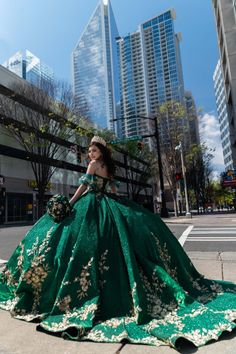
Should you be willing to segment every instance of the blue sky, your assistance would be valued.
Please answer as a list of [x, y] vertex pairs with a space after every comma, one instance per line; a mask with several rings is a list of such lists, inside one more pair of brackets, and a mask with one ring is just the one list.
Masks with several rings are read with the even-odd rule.
[[[210, 144], [215, 144], [217, 149], [215, 162], [217, 170], [222, 168], [222, 154], [219, 143], [219, 132], [216, 117], [216, 111], [212, 77], [219, 55], [216, 32], [211, 0], [111, 0], [112, 5], [119, 32], [121, 36], [136, 30], [139, 24], [170, 8], [174, 8], [176, 12], [175, 31], [182, 33], [181, 50], [185, 87], [193, 93], [197, 106], [203, 109], [204, 119], [201, 123], [203, 138]], [[0, 0], [0, 64], [17, 51], [26, 48], [39, 57], [54, 70], [55, 76], [71, 82], [71, 53], [99, 0]], [[214, 140], [209, 139], [214, 129]], [[210, 129], [208, 132], [208, 118], [210, 123]]]

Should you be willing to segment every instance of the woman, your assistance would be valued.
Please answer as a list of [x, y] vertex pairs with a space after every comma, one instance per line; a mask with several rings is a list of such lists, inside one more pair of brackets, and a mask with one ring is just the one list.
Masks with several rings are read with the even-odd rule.
[[70, 202], [74, 206], [72, 214], [59, 223], [55, 223], [48, 214], [44, 215], [29, 232], [14, 252], [3, 271], [0, 283], [0, 307], [9, 310], [14, 317], [28, 321], [37, 319], [40, 321], [39, 328], [51, 332], [59, 332], [72, 339], [102, 342], [119, 342], [125, 338], [133, 343], [176, 346], [176, 341], [180, 338], [187, 339], [199, 347], [212, 339], [217, 339], [224, 330], [232, 330], [236, 325], [236, 286], [228, 282], [208, 280], [198, 273], [176, 239], [159, 217], [133, 202], [115, 195], [114, 163], [103, 139], [95, 136], [92, 140], [89, 149], [90, 162], [86, 174], [79, 179], [80, 185]]

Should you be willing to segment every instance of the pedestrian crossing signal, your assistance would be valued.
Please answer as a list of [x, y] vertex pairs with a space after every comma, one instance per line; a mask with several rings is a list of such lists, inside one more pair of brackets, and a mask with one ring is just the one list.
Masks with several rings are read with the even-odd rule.
[[182, 180], [183, 178], [183, 177], [182, 173], [176, 173], [175, 176], [176, 181]]

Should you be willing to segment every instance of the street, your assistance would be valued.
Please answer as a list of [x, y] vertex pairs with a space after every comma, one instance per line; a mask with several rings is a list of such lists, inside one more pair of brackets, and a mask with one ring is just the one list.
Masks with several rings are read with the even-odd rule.
[[9, 226], [4, 228], [0, 228], [0, 261], [3, 260], [7, 260], [27, 232], [32, 226]]
[[[183, 244], [181, 243], [187, 253], [189, 251], [208, 252], [236, 252], [236, 226], [227, 226], [229, 225], [215, 227], [211, 225], [197, 226], [192, 225], [192, 227], [189, 232]], [[184, 224], [169, 224], [168, 226], [174, 234], [179, 240], [183, 234], [189, 227], [188, 225]]]
[[[168, 226], [184, 248], [186, 252], [236, 252], [236, 214], [232, 213], [233, 214], [211, 214], [195, 216], [191, 219], [176, 218], [164, 219]], [[0, 260], [7, 260], [16, 247], [27, 232], [32, 226], [9, 226], [0, 228]]]

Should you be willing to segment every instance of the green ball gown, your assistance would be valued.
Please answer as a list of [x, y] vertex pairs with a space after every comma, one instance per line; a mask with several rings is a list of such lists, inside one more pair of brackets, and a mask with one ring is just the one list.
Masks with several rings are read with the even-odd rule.
[[38, 329], [49, 332], [58, 332], [65, 337], [76, 340], [89, 340], [97, 342], [119, 342], [125, 339], [133, 343], [156, 345], [167, 345], [175, 347], [177, 339], [183, 338], [200, 347], [212, 339], [217, 339], [223, 331], [230, 331], [236, 327], [236, 285], [228, 282], [205, 279], [195, 268], [175, 237], [159, 217], [135, 203], [107, 192], [111, 180], [94, 175], [85, 174], [80, 179], [80, 184], [87, 184], [87, 190], [75, 204], [71, 215], [58, 224], [46, 213], [30, 230], [16, 249], [1, 273], [0, 280], [0, 308], [10, 311], [13, 317], [28, 321], [39, 321]]

